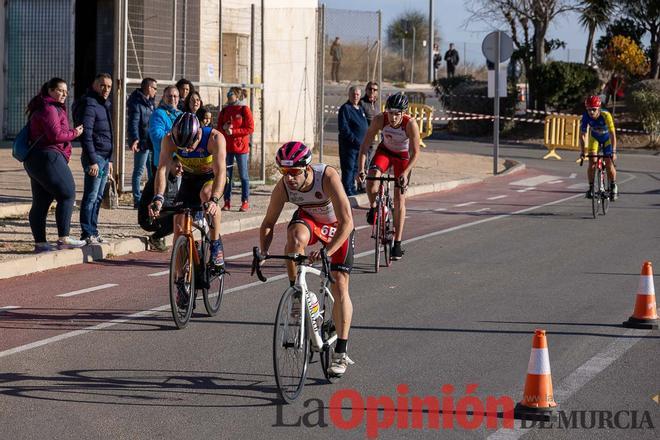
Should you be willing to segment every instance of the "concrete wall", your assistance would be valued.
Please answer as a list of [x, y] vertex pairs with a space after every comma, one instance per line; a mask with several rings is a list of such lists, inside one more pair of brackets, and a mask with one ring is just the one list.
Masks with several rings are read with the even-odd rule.
[[5, 0], [0, 0], [0, 35], [2, 38], [0, 45], [0, 120], [0, 139], [4, 139], [6, 131], [6, 127], [4, 126], [5, 116], [5, 109], [6, 105], [5, 98], [7, 92], [6, 75], [5, 77], [6, 65], [6, 54], [5, 50], [6, 38], [6, 30], [5, 25], [6, 19]]

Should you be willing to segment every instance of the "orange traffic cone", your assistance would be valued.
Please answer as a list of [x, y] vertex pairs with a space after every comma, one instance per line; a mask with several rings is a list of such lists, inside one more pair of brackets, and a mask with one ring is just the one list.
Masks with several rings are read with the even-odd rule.
[[523, 399], [516, 406], [514, 412], [514, 418], [533, 420], [542, 420], [546, 421], [553, 420], [557, 418], [556, 412], [559, 407], [554, 400], [549, 358], [545, 330], [536, 329], [534, 334], [525, 385]]
[[646, 260], [643, 264], [636, 296], [636, 301], [633, 315], [627, 321], [623, 323], [623, 326], [632, 328], [653, 329], [658, 329], [658, 317], [657, 313], [655, 295], [652, 268], [652, 263]]

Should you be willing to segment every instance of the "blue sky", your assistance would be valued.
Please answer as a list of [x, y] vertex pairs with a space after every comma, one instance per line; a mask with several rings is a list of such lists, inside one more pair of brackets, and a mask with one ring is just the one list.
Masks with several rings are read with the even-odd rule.
[[[458, 50], [466, 52], [466, 58], [475, 60], [480, 57], [480, 47], [482, 39], [495, 28], [490, 28], [482, 22], [476, 21], [465, 29], [464, 24], [471, 14], [465, 9], [465, 0], [434, 0], [434, 15], [439, 29], [442, 42], [441, 50], [445, 50], [450, 41], [455, 42]], [[407, 10], [415, 10], [428, 14], [429, 0], [326, 0], [321, 2], [329, 8], [371, 11], [381, 9], [383, 16], [383, 32], [392, 20]], [[554, 57], [561, 60], [582, 61], [586, 44], [587, 36], [586, 30], [579, 25], [577, 14], [566, 14], [554, 20], [547, 38], [558, 38], [566, 42], [567, 49], [555, 53]]]

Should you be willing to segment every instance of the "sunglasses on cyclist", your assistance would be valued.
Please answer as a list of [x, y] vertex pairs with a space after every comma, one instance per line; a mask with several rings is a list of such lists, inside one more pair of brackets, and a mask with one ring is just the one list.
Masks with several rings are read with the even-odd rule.
[[280, 173], [285, 176], [287, 175], [292, 176], [298, 176], [302, 174], [305, 170], [305, 168], [296, 168], [280, 167], [279, 170]]
[[601, 109], [597, 107], [593, 107], [595, 108], [587, 108], [587, 111], [591, 113], [594, 113]]

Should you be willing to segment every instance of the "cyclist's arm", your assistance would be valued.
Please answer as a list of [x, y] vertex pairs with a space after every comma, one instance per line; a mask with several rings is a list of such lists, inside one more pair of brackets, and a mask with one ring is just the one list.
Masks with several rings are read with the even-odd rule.
[[214, 129], [212, 129], [210, 136], [208, 148], [210, 153], [213, 155], [213, 162], [212, 164], [214, 176], [212, 191], [212, 196], [220, 199], [223, 194], [226, 181], [226, 145], [224, 137], [221, 133]]
[[365, 137], [362, 141], [358, 158], [358, 173], [363, 173], [366, 167], [366, 161], [367, 153], [376, 135], [377, 135], [383, 124], [383, 115], [382, 113], [375, 116], [371, 122], [366, 133]]
[[279, 217], [288, 199], [287, 196], [283, 181], [281, 179], [276, 185], [272, 193], [266, 213], [260, 228], [260, 247], [262, 254], [266, 254], [269, 248], [273, 238], [273, 231]]
[[415, 120], [411, 119], [406, 127], [406, 132], [408, 136], [410, 143], [410, 159], [407, 166], [403, 171], [402, 175], [407, 176], [414, 166], [419, 156], [420, 150], [420, 144], [421, 140], [418, 126]]
[[612, 148], [613, 154], [616, 154], [617, 146], [616, 132], [613, 119], [611, 113], [607, 113], [605, 117], [606, 122], [609, 133], [611, 138]]
[[352, 213], [349, 200], [343, 188], [339, 174], [334, 168], [327, 167], [323, 179], [323, 186], [326, 190], [332, 203], [338, 222], [337, 230], [334, 236], [326, 246], [327, 255], [330, 256], [340, 249], [343, 244], [348, 238], [354, 227], [353, 222]]
[[167, 181], [167, 171], [169, 168], [172, 161], [172, 157], [175, 151], [175, 145], [171, 140], [171, 136], [168, 134], [162, 139], [160, 152], [159, 163], [155, 176], [154, 189], [154, 195], [162, 195], [165, 193]]

